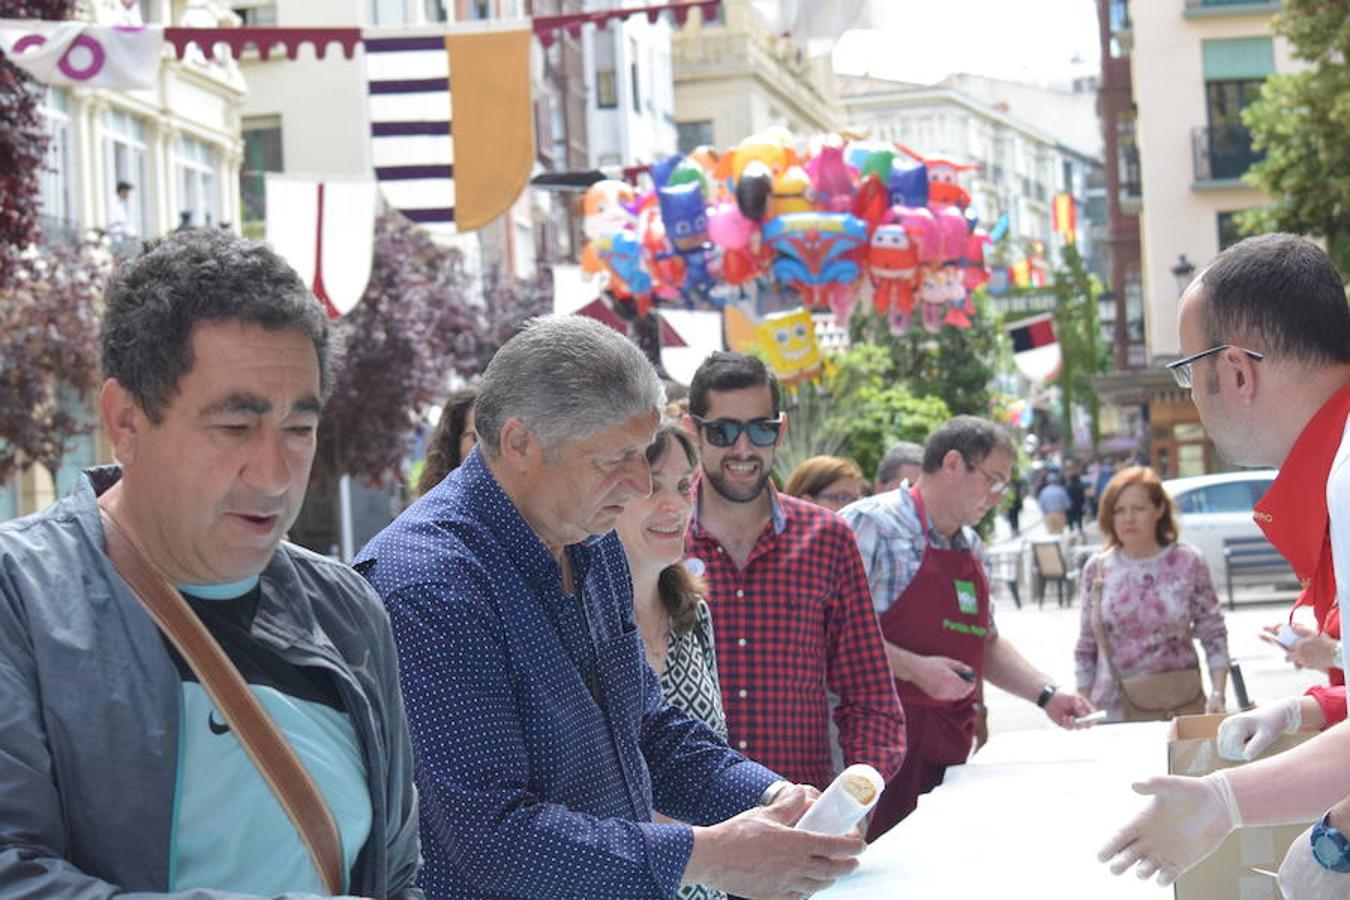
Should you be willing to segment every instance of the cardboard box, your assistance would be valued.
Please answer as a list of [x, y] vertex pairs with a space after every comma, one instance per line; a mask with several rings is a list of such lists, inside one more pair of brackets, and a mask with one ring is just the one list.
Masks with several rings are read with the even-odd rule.
[[[1277, 872], [1289, 846], [1308, 826], [1310, 822], [1305, 824], [1240, 828], [1230, 834], [1214, 853], [1179, 879], [1175, 885], [1175, 900], [1282, 900], [1275, 878], [1252, 871], [1253, 866]], [[1179, 717], [1172, 722], [1168, 744], [1168, 771], [1172, 774], [1195, 776], [1242, 764], [1220, 757], [1215, 738], [1224, 714]], [[1314, 736], [1312, 731], [1283, 736], [1265, 753], [1265, 758], [1286, 750]]]

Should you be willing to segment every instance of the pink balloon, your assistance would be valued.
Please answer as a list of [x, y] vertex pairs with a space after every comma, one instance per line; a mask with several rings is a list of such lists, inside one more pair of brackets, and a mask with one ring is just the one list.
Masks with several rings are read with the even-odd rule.
[[956, 260], [962, 257], [966, 249], [966, 242], [969, 231], [967, 223], [961, 211], [956, 206], [946, 206], [934, 211], [939, 238], [938, 255], [934, 257], [934, 261], [945, 262]]
[[708, 233], [713, 243], [730, 250], [742, 249], [749, 244], [757, 224], [742, 214], [734, 202], [727, 201], [720, 204], [710, 211], [708, 218]]
[[936, 218], [931, 210], [926, 207], [910, 207], [897, 205], [892, 207], [889, 216], [893, 220], [899, 222], [908, 234], [918, 253], [918, 257], [921, 262], [933, 262], [941, 260], [941, 237]]

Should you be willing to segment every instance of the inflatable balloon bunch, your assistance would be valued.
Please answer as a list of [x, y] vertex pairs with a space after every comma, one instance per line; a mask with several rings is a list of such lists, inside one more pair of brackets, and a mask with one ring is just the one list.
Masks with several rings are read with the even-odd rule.
[[803, 152], [786, 131], [773, 130], [750, 137], [725, 153], [702, 147], [686, 156], [670, 157], [651, 167], [652, 188], [643, 195], [622, 181], [602, 181], [589, 188], [584, 201], [585, 269], [608, 276], [607, 289], [620, 298], [633, 298], [641, 314], [657, 303], [710, 304], [716, 307], [756, 299], [766, 290], [798, 298], [808, 309], [831, 309], [841, 326], [846, 324], [860, 298], [868, 298], [897, 334], [908, 329], [915, 316], [929, 332], [948, 326], [970, 327], [974, 307], [969, 294], [989, 279], [983, 252], [989, 237], [966, 212], [970, 198], [959, 182], [960, 172], [972, 168], [943, 158], [926, 158], [899, 144], [846, 140], [834, 134], [817, 139]]

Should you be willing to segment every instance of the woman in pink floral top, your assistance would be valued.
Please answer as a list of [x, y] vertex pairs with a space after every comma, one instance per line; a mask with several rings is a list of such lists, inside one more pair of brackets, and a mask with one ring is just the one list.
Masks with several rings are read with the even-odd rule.
[[1192, 545], [1178, 542], [1171, 502], [1152, 468], [1132, 466], [1116, 474], [1107, 485], [1099, 505], [1099, 523], [1107, 548], [1088, 561], [1082, 574], [1082, 625], [1075, 652], [1078, 692], [1108, 714], [1108, 721], [1119, 721], [1123, 716], [1118, 690], [1106, 658], [1100, 649], [1093, 624], [1093, 587], [1100, 572], [1105, 576], [1101, 598], [1103, 627], [1114, 662], [1122, 677], [1195, 668], [1199, 665], [1193, 642], [1197, 638], [1204, 648], [1213, 688], [1206, 705], [1206, 712], [1223, 712], [1228, 671], [1227, 632], [1206, 560]]

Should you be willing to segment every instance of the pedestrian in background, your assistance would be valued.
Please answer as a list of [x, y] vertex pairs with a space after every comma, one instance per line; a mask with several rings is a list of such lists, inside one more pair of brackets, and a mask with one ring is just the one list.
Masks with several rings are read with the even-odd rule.
[[853, 460], [835, 456], [815, 456], [804, 461], [796, 467], [788, 477], [784, 486], [784, 493], [813, 503], [835, 512], [866, 495], [866, 485], [860, 468]]
[[[1108, 710], [1108, 721], [1137, 721], [1224, 710], [1228, 668], [1227, 631], [1207, 561], [1193, 545], [1178, 541], [1172, 503], [1153, 469], [1136, 466], [1116, 473], [1103, 494], [1098, 521], [1106, 548], [1086, 563], [1081, 580], [1082, 609], [1080, 634], [1075, 653], [1078, 690], [1098, 708]], [[1212, 690], [1206, 698], [1193, 642], [1198, 639], [1204, 649]]]

